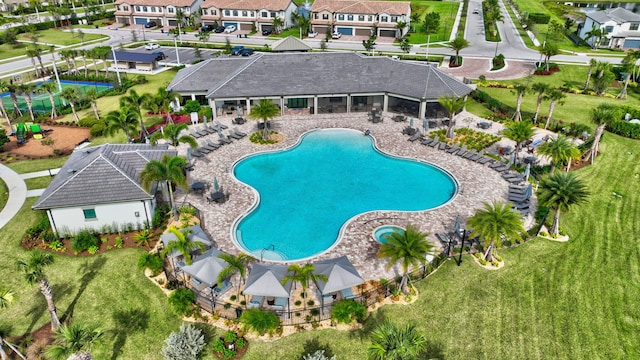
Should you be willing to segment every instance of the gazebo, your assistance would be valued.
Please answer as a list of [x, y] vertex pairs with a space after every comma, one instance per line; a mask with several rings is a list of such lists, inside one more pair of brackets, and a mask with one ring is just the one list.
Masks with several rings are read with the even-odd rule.
[[314, 274], [321, 274], [327, 276], [327, 281], [323, 281], [322, 279], [318, 279], [317, 284], [318, 290], [321, 295], [322, 304], [324, 307], [325, 298], [333, 300], [333, 293], [340, 292], [343, 298], [347, 299], [355, 297], [351, 292], [351, 288], [364, 283], [364, 280], [346, 256], [343, 256], [338, 258], [326, 260], [314, 263], [315, 270]]
[[282, 282], [285, 276], [292, 274], [288, 270], [288, 266], [284, 265], [255, 263], [252, 268], [248, 277], [246, 283], [243, 293], [246, 295], [252, 295], [251, 299], [246, 305], [251, 308], [261, 307], [266, 296], [268, 302], [270, 297], [274, 298], [273, 303], [269, 303], [272, 308], [278, 310], [284, 310], [285, 305], [290, 309], [289, 299], [292, 286], [292, 281], [287, 281], [283, 286]]

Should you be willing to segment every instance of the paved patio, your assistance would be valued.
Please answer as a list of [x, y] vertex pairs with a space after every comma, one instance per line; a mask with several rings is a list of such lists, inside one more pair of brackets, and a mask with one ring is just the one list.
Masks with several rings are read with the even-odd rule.
[[[434, 235], [438, 232], [451, 231], [457, 215], [461, 215], [464, 223], [483, 202], [495, 200], [507, 201], [508, 184], [498, 173], [484, 165], [422, 145], [418, 142], [409, 142], [401, 132], [408, 123], [396, 123], [389, 119], [393, 114], [384, 113], [385, 122], [375, 124], [368, 122], [366, 113], [353, 114], [339, 114], [286, 116], [275, 119], [275, 130], [285, 136], [284, 142], [274, 145], [259, 145], [251, 143], [247, 137], [232, 142], [209, 154], [195, 160], [195, 169], [189, 173], [189, 181], [212, 181], [216, 176], [219, 183], [230, 195], [228, 201], [222, 204], [207, 203], [206, 197], [195, 194], [176, 193], [176, 202], [188, 201], [198, 207], [203, 213], [206, 229], [219, 249], [235, 255], [240, 251], [232, 239], [234, 225], [252, 206], [256, 200], [254, 193], [249, 187], [237, 181], [232, 174], [233, 164], [244, 156], [266, 150], [282, 149], [294, 145], [304, 132], [318, 128], [350, 128], [362, 131], [370, 129], [379, 149], [393, 155], [419, 159], [438, 165], [453, 175], [460, 184], [459, 193], [448, 203], [437, 209], [417, 212], [376, 211], [359, 215], [351, 219], [343, 229], [342, 236], [330, 250], [318, 256], [313, 260], [321, 260], [347, 255], [358, 270], [366, 280], [392, 277], [400, 274], [400, 268], [386, 269], [387, 261], [376, 257], [380, 244], [371, 236], [373, 230], [381, 225], [392, 224], [403, 226], [409, 223], [417, 225], [419, 229], [430, 234], [428, 238], [440, 249], [440, 243]], [[257, 130], [256, 122], [249, 121], [237, 128], [249, 134]], [[231, 118], [219, 118], [220, 122], [232, 128]], [[182, 144], [179, 148], [180, 155], [186, 155], [186, 145]], [[460, 118], [458, 126], [467, 126]], [[217, 140], [217, 134], [207, 136]], [[525, 225], [532, 223], [531, 215]], [[494, 123], [493, 132], [498, 127]], [[267, 223], [264, 230], [269, 231]]]

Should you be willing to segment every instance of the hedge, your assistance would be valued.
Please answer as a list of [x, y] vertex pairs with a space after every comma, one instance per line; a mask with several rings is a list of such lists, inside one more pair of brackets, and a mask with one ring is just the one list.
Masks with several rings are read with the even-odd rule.
[[640, 139], [640, 124], [636, 124], [632, 123], [622, 120], [614, 120], [607, 125], [607, 129], [611, 132], [622, 136], [634, 139]]
[[532, 22], [536, 24], [548, 24], [550, 21], [550, 15], [542, 13], [531, 13], [528, 15], [528, 19]]

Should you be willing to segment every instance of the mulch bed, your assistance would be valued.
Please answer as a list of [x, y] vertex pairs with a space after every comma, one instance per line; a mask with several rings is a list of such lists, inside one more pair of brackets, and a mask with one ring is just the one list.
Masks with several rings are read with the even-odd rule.
[[[159, 240], [159, 236], [162, 234], [162, 230], [157, 230], [152, 237], [153, 241], [149, 241], [149, 247], [137, 245], [133, 237], [133, 236], [139, 232], [133, 231], [128, 233], [116, 234], [101, 234], [97, 236], [100, 239], [106, 239], [105, 242], [100, 241], [99, 249], [96, 254], [91, 254], [86, 250], [76, 254], [71, 248], [71, 239], [67, 238], [61, 240], [66, 251], [57, 251], [49, 248], [48, 244], [38, 239], [34, 240], [23, 238], [21, 245], [27, 249], [39, 249], [45, 251], [62, 255], [80, 257], [91, 256], [113, 250], [128, 248], [139, 248], [148, 251], [155, 247], [156, 242]], [[122, 240], [122, 246], [116, 248], [116, 239], [119, 235]]]
[[[0, 152], [0, 162], [6, 164], [14, 161], [43, 158], [49, 158], [67, 155], [79, 144], [90, 138], [90, 131], [88, 128], [69, 126], [47, 125], [41, 125], [43, 130], [52, 130], [47, 132], [46, 137], [54, 140], [53, 146], [46, 146], [41, 144], [40, 140], [33, 139], [31, 133], [27, 138], [28, 141], [24, 144], [18, 145], [15, 135], [8, 138], [12, 141], [3, 145], [4, 152]], [[54, 149], [59, 150], [59, 155], [54, 155]], [[8, 129], [5, 123], [5, 130]]]

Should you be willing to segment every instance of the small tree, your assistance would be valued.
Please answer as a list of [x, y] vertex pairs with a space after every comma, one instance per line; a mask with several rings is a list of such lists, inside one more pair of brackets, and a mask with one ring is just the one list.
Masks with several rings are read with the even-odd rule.
[[366, 318], [367, 310], [365, 306], [355, 301], [351, 300], [342, 300], [333, 305], [331, 312], [331, 318], [339, 323], [351, 324], [354, 320], [361, 322]]
[[399, 326], [392, 323], [387, 319], [371, 332], [372, 343], [368, 349], [368, 359], [373, 360], [386, 360], [419, 359], [421, 354], [426, 350], [427, 342], [423, 335], [419, 333], [415, 324], [409, 323]]
[[189, 315], [192, 311], [195, 300], [195, 295], [190, 289], [186, 288], [181, 288], [176, 290], [169, 296], [168, 301], [170, 306], [175, 313], [182, 316]]
[[430, 12], [432, 13], [427, 13], [424, 18], [423, 25], [427, 34], [432, 34], [437, 32], [440, 26], [440, 14], [436, 12]]
[[243, 312], [240, 318], [240, 321], [243, 325], [245, 329], [252, 330], [261, 335], [268, 334], [266, 333], [273, 334], [277, 330], [280, 325], [280, 321], [278, 317], [275, 313], [256, 308], [252, 309], [249, 309]]
[[459, 64], [459, 52], [463, 49], [469, 46], [470, 44], [467, 40], [460, 36], [459, 36], [449, 43], [449, 45], [455, 52], [455, 58], [454, 65], [458, 66]]
[[75, 359], [91, 360], [92, 358], [90, 350], [93, 345], [102, 339], [103, 333], [99, 327], [95, 326], [90, 326], [82, 324], [72, 324], [68, 325], [61, 325], [59, 329], [54, 332], [55, 343], [48, 347], [46, 351], [47, 358], [54, 360]]
[[304, 355], [303, 356], [303, 360], [336, 360], [336, 356], [328, 357], [325, 354], [325, 350], [317, 350], [316, 352]]
[[198, 329], [191, 324], [181, 324], [179, 332], [172, 332], [169, 337], [165, 341], [166, 345], [162, 349], [162, 353], [166, 360], [196, 360], [200, 358], [200, 354], [206, 345], [205, 338], [200, 329]]
[[559, 54], [560, 51], [557, 45], [553, 43], [549, 42], [545, 42], [545, 43], [541, 45], [538, 49], [540, 53], [544, 56], [545, 60], [545, 71], [549, 71], [550, 58], [555, 55]]
[[439, 104], [446, 109], [449, 114], [450, 118], [446, 136], [449, 138], [453, 138], [453, 131], [455, 123], [455, 114], [463, 108], [465, 104], [464, 98], [458, 97], [454, 94], [450, 95], [445, 95], [438, 98]]

